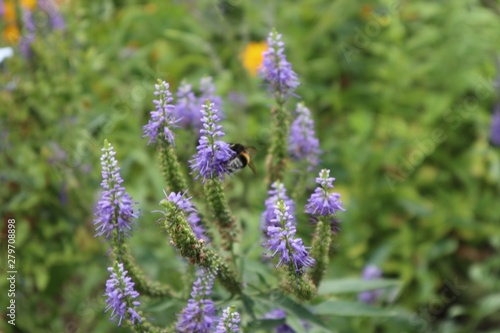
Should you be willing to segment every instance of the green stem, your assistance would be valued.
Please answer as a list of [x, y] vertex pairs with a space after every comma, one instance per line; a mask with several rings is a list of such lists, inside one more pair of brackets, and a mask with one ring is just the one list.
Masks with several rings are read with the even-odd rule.
[[300, 275], [293, 271], [288, 269], [281, 281], [279, 286], [283, 290], [288, 294], [292, 294], [298, 298], [298, 299], [306, 301], [311, 300], [315, 296], [317, 291], [315, 286], [311, 280], [307, 275]]
[[135, 283], [135, 289], [142, 295], [147, 295], [153, 297], [161, 297], [168, 296], [172, 298], [180, 298], [172, 289], [170, 286], [153, 281], [146, 277], [146, 276], [142, 270], [135, 262], [128, 247], [124, 242], [123, 237], [118, 237], [117, 233], [113, 233], [113, 238], [111, 243], [112, 245], [111, 258], [113, 262], [119, 262], [123, 263], [124, 267], [128, 272], [129, 275]]
[[242, 287], [235, 271], [222, 259], [220, 255], [213, 250], [206, 247], [204, 241], [197, 239], [187, 221], [183, 212], [178, 209], [176, 205], [166, 200], [161, 203], [166, 207], [166, 213], [164, 221], [164, 225], [171, 239], [171, 244], [175, 246], [183, 257], [187, 258], [191, 264], [196, 264], [209, 269], [218, 268], [218, 272], [217, 277], [223, 286], [232, 294], [242, 294]]
[[207, 199], [212, 210], [221, 238], [221, 244], [224, 250], [232, 251], [233, 245], [238, 234], [236, 226], [235, 219], [232, 215], [230, 210], [223, 190], [221, 181], [218, 179], [209, 179], [205, 185], [205, 192], [207, 196]]
[[329, 262], [329, 251], [332, 239], [332, 235], [329, 218], [324, 216], [320, 217], [316, 227], [315, 235], [313, 239], [312, 245], [311, 256], [315, 258], [316, 262], [312, 269], [310, 274], [313, 282], [317, 288], [325, 272]]
[[[138, 313], [141, 317], [143, 319], [142, 322], [136, 322], [134, 325], [127, 317], [126, 323], [132, 330], [133, 331], [137, 333], [175, 333], [175, 328], [171, 327], [167, 328], [161, 328], [154, 326], [150, 323], [146, 321], [142, 311], [138, 311]], [[129, 316], [129, 314], [126, 315]]]
[[125, 269], [127, 269], [132, 279], [135, 283], [135, 287], [138, 292], [142, 295], [147, 295], [153, 297], [162, 297], [167, 296], [171, 298], [180, 298], [180, 296], [175, 293], [170, 286], [153, 281], [146, 277], [144, 273], [141, 268], [139, 268], [135, 261], [129, 252], [128, 246], [125, 246], [126, 254], [122, 257], [122, 261], [124, 265]]
[[167, 142], [161, 142], [158, 147], [161, 168], [162, 174], [167, 185], [167, 190], [174, 192], [183, 192], [187, 190], [187, 183], [181, 171], [180, 165], [177, 158], [174, 148]]
[[[307, 186], [307, 180], [308, 174], [305, 172], [301, 172], [297, 174], [294, 174], [296, 178], [296, 180], [292, 194], [292, 198], [295, 202], [299, 202], [299, 200], [303, 198], [304, 195], [307, 191], [306, 184]], [[306, 170], [307, 166], [303, 165], [302, 166], [301, 170]]]
[[288, 154], [287, 145], [289, 130], [289, 116], [287, 111], [284, 106], [284, 98], [277, 97], [278, 106], [272, 111], [272, 132], [273, 134], [271, 138], [272, 141], [266, 162], [269, 176], [268, 181], [270, 184], [277, 180], [283, 181], [284, 174], [288, 161]]

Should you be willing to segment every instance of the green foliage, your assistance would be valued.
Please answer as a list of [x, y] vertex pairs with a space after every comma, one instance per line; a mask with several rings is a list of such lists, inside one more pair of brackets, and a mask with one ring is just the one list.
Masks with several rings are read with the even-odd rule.
[[[254, 291], [229, 302], [222, 287], [213, 292], [218, 307], [233, 305], [247, 313], [243, 321], [249, 332], [267, 332], [282, 320], [262, 320], [263, 313], [277, 307], [288, 310], [287, 324], [303, 333], [302, 319], [312, 325], [311, 332], [493, 332], [499, 324], [498, 252], [500, 248], [500, 211], [495, 208], [500, 196], [500, 153], [488, 144], [491, 106], [497, 98], [492, 85], [500, 42], [499, 1], [453, 1], [445, 2], [381, 0], [371, 2], [310, 0], [300, 2], [224, 1], [171, 2], [167, 1], [107, 1], [67, 2], [60, 8], [66, 19], [67, 30], [36, 36], [32, 59], [24, 59], [18, 54], [0, 64], [0, 180], [1, 237], [5, 240], [7, 219], [16, 218], [17, 297], [17, 327], [1, 323], [3, 332], [126, 332], [109, 322], [102, 295], [106, 278], [106, 246], [94, 237], [92, 210], [98, 197], [100, 178], [99, 155], [105, 137], [115, 145], [125, 185], [143, 213], [129, 247], [138, 264], [151, 279], [170, 283], [181, 297], [148, 302], [144, 311], [156, 318], [159, 326], [171, 325], [188, 296], [191, 281], [184, 279], [187, 270], [155, 222], [162, 216], [154, 213], [165, 187], [155, 151], [141, 137], [141, 126], [145, 124], [152, 106], [152, 87], [157, 78], [167, 80], [175, 89], [183, 79], [196, 83], [201, 76], [212, 75], [225, 103], [227, 140], [253, 145], [259, 150], [254, 163], [262, 172], [256, 179], [247, 169], [222, 185], [232, 213], [241, 223], [238, 266], [245, 281]], [[238, 56], [248, 42], [263, 40], [272, 27], [283, 34], [287, 55], [301, 81], [297, 93], [313, 112], [323, 154], [320, 168], [329, 168], [348, 211], [340, 215], [342, 228], [330, 247], [330, 261], [317, 298], [305, 306], [279, 292], [268, 294], [260, 292], [280, 282], [259, 261], [261, 254], [259, 220], [266, 194], [264, 160], [271, 136], [270, 107], [273, 103], [260, 82], [246, 73]], [[195, 137], [179, 132], [179, 163], [188, 176], [188, 162], [195, 148]], [[388, 301], [370, 306], [355, 301], [355, 293], [384, 287]], [[378, 265], [389, 280], [359, 281], [362, 267], [371, 262]], [[300, 207], [315, 185], [309, 180], [305, 189], [290, 188]], [[310, 244], [311, 227], [300, 214], [298, 232]], [[203, 190], [199, 185], [191, 195], [202, 204]], [[230, 93], [244, 95], [244, 102], [229, 99]], [[7, 281], [2, 277], [0, 285], [4, 291]]]

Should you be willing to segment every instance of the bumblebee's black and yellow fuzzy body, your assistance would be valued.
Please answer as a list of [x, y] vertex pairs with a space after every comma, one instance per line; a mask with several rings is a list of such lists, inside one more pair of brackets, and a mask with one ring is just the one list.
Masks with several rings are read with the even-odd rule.
[[248, 147], [241, 144], [235, 143], [230, 143], [230, 149], [234, 151], [237, 154], [230, 160], [229, 160], [227, 169], [229, 173], [234, 173], [244, 168], [248, 165], [255, 174], [256, 172], [255, 168], [251, 160], [251, 156], [254, 155], [257, 150], [253, 147]]

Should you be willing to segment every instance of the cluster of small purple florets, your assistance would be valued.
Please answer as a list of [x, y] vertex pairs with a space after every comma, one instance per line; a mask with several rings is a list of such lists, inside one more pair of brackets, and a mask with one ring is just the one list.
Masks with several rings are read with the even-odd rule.
[[[310, 267], [314, 265], [314, 259], [309, 255], [308, 248], [304, 246], [302, 239], [298, 238], [294, 238], [296, 233], [296, 229], [294, 216], [295, 204], [286, 194], [286, 190], [282, 183], [276, 182], [272, 184], [268, 199], [265, 202], [265, 209], [261, 219], [261, 227], [266, 233], [267, 239], [264, 244], [273, 257], [278, 254], [280, 259], [276, 266], [293, 264], [296, 271], [302, 271], [304, 267]], [[320, 185], [310, 197], [305, 208], [305, 212], [312, 215], [313, 219], [322, 216], [327, 216], [329, 221], [332, 225], [332, 231], [336, 231], [338, 221], [333, 217], [338, 210], [345, 211], [340, 200], [340, 194], [336, 193], [330, 192], [334, 178], [329, 177], [329, 170], [323, 169], [315, 181]]]
[[214, 302], [207, 297], [210, 296], [216, 273], [207, 270], [203, 270], [200, 275], [200, 276], [194, 283], [190, 298], [186, 307], [179, 316], [176, 328], [179, 332], [188, 332], [209, 333], [212, 327], [215, 319], [215, 311]]
[[311, 117], [310, 110], [301, 103], [299, 103], [296, 110], [297, 114], [297, 117], [292, 124], [288, 141], [289, 147], [289, 153], [293, 160], [306, 161], [308, 166], [307, 171], [311, 173], [319, 163], [319, 156], [321, 152], [319, 145], [319, 141], [316, 137], [314, 129], [314, 123]]
[[202, 119], [203, 127], [200, 131], [201, 136], [197, 148], [197, 153], [190, 162], [192, 171], [198, 173], [196, 179], [202, 177], [204, 182], [208, 179], [218, 178], [222, 180], [228, 172], [228, 162], [235, 154], [230, 148], [229, 144], [217, 139], [225, 135], [219, 122], [220, 120], [217, 109], [215, 109], [214, 104], [207, 101], [203, 106], [202, 115]]
[[120, 168], [117, 165], [117, 161], [115, 158], [115, 152], [111, 145], [109, 144], [103, 148], [103, 155], [101, 156], [102, 174], [103, 179], [101, 183], [103, 190], [101, 198], [96, 206], [94, 224], [96, 227], [96, 236], [104, 235], [108, 240], [116, 227], [118, 231], [118, 236], [127, 235], [132, 227], [132, 220], [137, 217], [134, 213], [133, 208], [133, 202], [131, 197], [121, 185], [123, 181], [119, 173]]
[[340, 200], [340, 194], [338, 193], [332, 192], [334, 178], [329, 177], [330, 170], [322, 169], [317, 179], [316, 177], [316, 183], [320, 185], [316, 188], [314, 192], [308, 200], [305, 211], [310, 214], [315, 218], [322, 216], [328, 217], [331, 224], [331, 230], [334, 232], [338, 230], [338, 221], [335, 217], [336, 211], [345, 211]]
[[202, 128], [202, 124], [200, 115], [200, 108], [204, 105], [207, 100], [214, 104], [214, 109], [218, 110], [219, 114], [222, 115], [222, 101], [221, 97], [215, 94], [215, 86], [211, 77], [205, 77], [200, 80], [199, 91], [200, 93], [198, 98], [193, 90], [192, 85], [184, 82], [180, 85], [177, 91], [177, 102], [175, 106], [175, 114], [184, 128], [192, 127], [197, 132]]
[[283, 96], [287, 96], [293, 93], [293, 92], [299, 85], [298, 76], [292, 69], [290, 62], [288, 62], [284, 53], [284, 44], [281, 40], [281, 35], [274, 31], [269, 34], [267, 41], [268, 48], [263, 54], [263, 62], [261, 68], [259, 69], [259, 73], [269, 84], [269, 89], [274, 92], [281, 94]]
[[172, 192], [167, 196], [165, 192], [166, 200], [167, 200], [173, 203], [187, 215], [186, 219], [194, 233], [197, 239], [202, 239], [205, 241], [210, 241], [206, 235], [206, 231], [200, 223], [201, 220], [196, 209], [191, 201], [191, 197], [185, 197], [185, 193], [178, 193]]
[[160, 138], [172, 145], [175, 145], [174, 135], [172, 129], [177, 126], [178, 119], [174, 114], [175, 106], [174, 108], [172, 95], [169, 89], [169, 83], [163, 81], [155, 85], [155, 90], [154, 94], [159, 97], [153, 101], [155, 105], [156, 110], [150, 112], [151, 118], [148, 123], [148, 124], [143, 127], [143, 137], [149, 137], [149, 141], [148, 144], [155, 143]]
[[275, 212], [275, 206], [279, 200], [283, 200], [285, 204], [288, 208], [289, 214], [294, 215], [295, 213], [295, 204], [293, 200], [289, 198], [286, 192], [286, 188], [282, 182], [276, 181], [271, 186], [271, 188], [268, 193], [268, 197], [265, 202], [265, 210], [261, 216], [261, 229], [266, 235], [267, 231], [267, 227], [273, 225], [272, 222], [276, 217]]
[[113, 267], [109, 267], [108, 271], [112, 274], [106, 283], [106, 291], [105, 295], [107, 298], [106, 302], [107, 304], [105, 311], [112, 310], [111, 316], [111, 320], [114, 320], [118, 318], [118, 326], [120, 326], [123, 319], [128, 318], [134, 325], [136, 321], [141, 322], [141, 318], [136, 309], [140, 304], [140, 302], [134, 300], [139, 296], [138, 292], [134, 290], [134, 282], [132, 282], [131, 278], [127, 276], [127, 272], [124, 268], [122, 262]]
[[227, 309], [223, 310], [223, 314], [220, 320], [218, 325], [217, 325], [215, 333], [234, 333], [239, 332], [239, 327], [240, 317], [239, 313], [230, 308], [225, 308]]
[[178, 316], [176, 327], [177, 332], [216, 333], [232, 333], [239, 332], [239, 327], [240, 317], [238, 312], [232, 307], [228, 308], [224, 310], [222, 316], [219, 320], [217, 326], [214, 325], [217, 319], [215, 312], [214, 302], [209, 297], [211, 294], [214, 281], [217, 272], [206, 269], [202, 269], [197, 280], [194, 282], [190, 298], [187, 305]]
[[283, 265], [293, 265], [296, 272], [301, 272], [306, 267], [312, 267], [316, 261], [309, 255], [308, 248], [305, 247], [301, 238], [295, 238], [296, 230], [294, 218], [289, 212], [289, 207], [285, 204], [283, 200], [279, 200], [277, 204], [274, 207], [274, 212], [275, 218], [272, 219], [270, 224], [267, 228], [268, 241], [264, 244], [267, 245], [272, 257], [279, 253], [279, 261], [276, 267]]

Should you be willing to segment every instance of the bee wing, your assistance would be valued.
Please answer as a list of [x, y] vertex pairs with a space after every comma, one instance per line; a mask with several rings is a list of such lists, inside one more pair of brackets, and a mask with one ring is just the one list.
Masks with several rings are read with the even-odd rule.
[[257, 153], [257, 149], [255, 147], [251, 146], [246, 146], [245, 149], [249, 154], [252, 159], [256, 154]]
[[256, 155], [257, 151], [257, 150], [255, 147], [251, 146], [246, 146], [245, 149], [248, 154], [249, 154], [250, 158], [248, 164], [248, 165], [254, 174], [256, 175], [257, 173], [256, 169], [252, 161], [252, 158]]
[[252, 161], [250, 160], [248, 163], [248, 165], [254, 174], [257, 175], [257, 172], [255, 167]]

